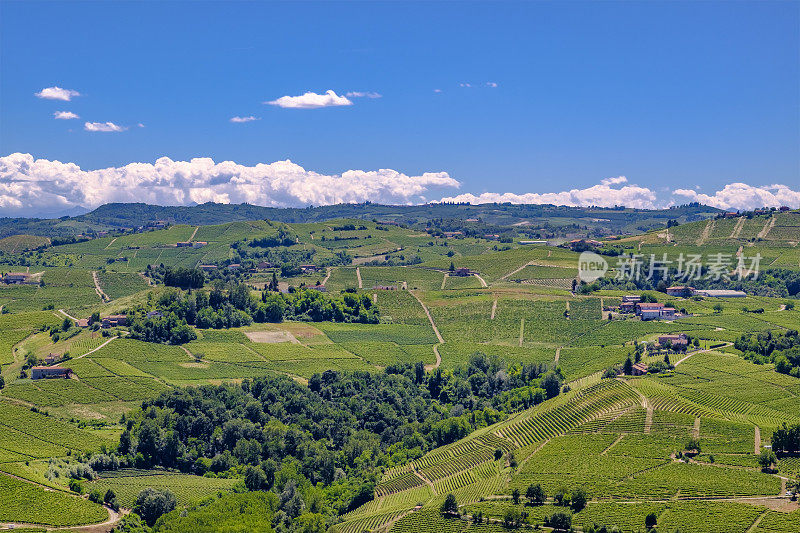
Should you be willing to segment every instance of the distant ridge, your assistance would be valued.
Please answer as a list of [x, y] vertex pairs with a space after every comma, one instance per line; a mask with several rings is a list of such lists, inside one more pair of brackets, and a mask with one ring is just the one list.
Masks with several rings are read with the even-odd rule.
[[208, 225], [236, 221], [268, 219], [288, 223], [319, 222], [341, 218], [389, 220], [405, 224], [423, 224], [432, 219], [476, 219], [493, 226], [509, 226], [520, 223], [534, 227], [538, 224], [553, 223], [566, 226], [572, 224], [582, 228], [603, 228], [613, 232], [632, 234], [666, 226], [668, 220], [676, 220], [681, 223], [703, 220], [715, 216], [721, 210], [695, 203], [666, 209], [654, 210], [617, 208], [571, 207], [550, 205], [486, 204], [475, 205], [442, 203], [405, 206], [396, 206], [367, 203], [298, 208], [283, 208], [265, 207], [248, 204], [221, 204], [211, 202], [192, 206], [161, 206], [142, 203], [112, 203], [103, 205], [87, 213], [53, 219], [37, 218], [0, 218], [0, 238], [17, 234], [41, 235], [51, 237], [68, 237], [88, 231], [111, 230], [136, 227], [162, 221], [173, 224]]

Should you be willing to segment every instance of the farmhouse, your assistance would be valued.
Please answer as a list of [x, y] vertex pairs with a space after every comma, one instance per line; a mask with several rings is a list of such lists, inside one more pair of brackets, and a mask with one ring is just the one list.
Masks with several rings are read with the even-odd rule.
[[127, 317], [123, 314], [118, 315], [111, 315], [102, 318], [102, 327], [105, 328], [121, 326], [127, 326]]
[[636, 309], [636, 303], [634, 302], [625, 302], [623, 301], [620, 305], [619, 309], [620, 313], [634, 313]]
[[85, 328], [89, 326], [89, 320], [87, 319], [78, 319], [75, 323], [77, 327]]
[[459, 236], [464, 236], [463, 232], [459, 231], [446, 231], [442, 233], [445, 237], [446, 238], [453, 238]]
[[54, 378], [69, 378], [72, 374], [72, 370], [69, 368], [38, 366], [31, 367], [31, 377], [33, 380]]
[[31, 275], [27, 273], [7, 273], [2, 279], [3, 282], [7, 284], [22, 284], [27, 283]]
[[629, 303], [637, 303], [641, 301], [641, 297], [638, 295], [626, 295], [622, 296], [622, 302]]
[[273, 266], [272, 263], [264, 261], [262, 261], [257, 264], [257, 268], [261, 270], [267, 269], [272, 267]]
[[671, 334], [669, 335], [663, 335], [658, 337], [658, 342], [662, 347], [669, 346], [675, 347], [688, 346], [688, 336], [685, 334]]
[[640, 362], [635, 364], [632, 367], [632, 375], [637, 376], [639, 376], [647, 374], [648, 369], [648, 365], [644, 363]]
[[745, 292], [736, 290], [727, 290], [707, 289], [702, 290], [695, 290], [693, 294], [701, 296], [712, 297], [720, 297], [724, 298], [739, 297], [746, 297], [747, 295]]
[[315, 285], [311, 286], [307, 286], [306, 289], [320, 291], [318, 292], [323, 292], [323, 293], [327, 291], [326, 287], [323, 285]]
[[230, 270], [237, 270], [241, 268], [241, 264], [237, 263], [229, 264], [227, 268]]
[[658, 303], [636, 303], [636, 314], [643, 320], [649, 320], [667, 318], [674, 318], [675, 314], [674, 308], [665, 307], [664, 304]]
[[688, 297], [693, 294], [694, 288], [689, 286], [671, 286], [666, 289], [666, 293], [671, 296], [684, 297]]

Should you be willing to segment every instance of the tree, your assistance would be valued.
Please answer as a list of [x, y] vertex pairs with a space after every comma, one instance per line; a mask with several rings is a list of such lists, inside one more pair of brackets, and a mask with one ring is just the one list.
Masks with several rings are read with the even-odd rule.
[[279, 288], [276, 272], [273, 271], [272, 278], [269, 284], [268, 290], [272, 292], [278, 292]]
[[777, 458], [775, 452], [769, 449], [764, 449], [759, 453], [758, 461], [763, 471], [771, 470], [772, 466], [777, 463]]
[[512, 500], [515, 505], [518, 505], [520, 500], [520, 492], [518, 488], [514, 488], [512, 492]]
[[520, 511], [515, 507], [510, 507], [505, 511], [503, 519], [503, 525], [507, 528], [516, 528], [520, 526], [522, 522], [522, 517]]
[[455, 267], [453, 262], [451, 261], [449, 268], [450, 273], [451, 272], [455, 271]]
[[510, 452], [509, 452], [507, 456], [508, 464], [510, 468], [515, 469], [518, 465], [517, 461], [513, 452], [514, 451]]
[[547, 519], [546, 524], [556, 530], [569, 531], [572, 526], [572, 516], [567, 512], [559, 511], [554, 513]]
[[541, 505], [545, 502], [546, 498], [546, 494], [541, 485], [539, 484], [532, 484], [527, 487], [526, 493], [526, 497], [529, 501], [531, 505]]
[[177, 502], [173, 493], [167, 489], [162, 490], [158, 490], [151, 488], [146, 488], [138, 494], [133, 510], [142, 517], [142, 519], [151, 527], [160, 516], [171, 511], [175, 508]]
[[628, 357], [625, 362], [623, 366], [623, 373], [626, 375], [632, 375], [633, 369], [633, 363], [630, 357]]
[[245, 485], [250, 491], [261, 490], [266, 485], [267, 479], [266, 475], [260, 466], [256, 467], [248, 465], [245, 470], [245, 475], [244, 479]]
[[718, 303], [713, 306], [713, 308], [714, 312], [718, 314], [722, 312], [723, 311], [723, 307], [722, 304]]
[[73, 326], [73, 322], [69, 317], [65, 317], [62, 323], [61, 327], [62, 331], [66, 332], [67, 331]]
[[645, 527], [649, 530], [655, 528], [657, 524], [657, 514], [654, 512], [650, 512], [645, 518]]
[[441, 506], [440, 510], [443, 515], [457, 516], [460, 515], [457, 501], [455, 497], [452, 493], [448, 493], [445, 500]]
[[578, 488], [572, 491], [571, 498], [571, 506], [574, 512], [578, 512], [583, 509], [586, 505], [587, 501], [587, 495], [583, 488]]
[[0, 377], [0, 389], [3, 389], [5, 385], [5, 380], [3, 376], [1, 374]]

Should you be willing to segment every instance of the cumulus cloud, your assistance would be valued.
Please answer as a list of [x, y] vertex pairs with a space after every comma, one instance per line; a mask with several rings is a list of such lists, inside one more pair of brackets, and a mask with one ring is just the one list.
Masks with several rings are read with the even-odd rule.
[[489, 192], [476, 195], [468, 193], [442, 199], [441, 202], [466, 202], [474, 204], [487, 203], [500, 203], [509, 202], [515, 204], [550, 204], [572, 206], [591, 206], [612, 207], [616, 205], [622, 205], [639, 208], [657, 208], [657, 196], [651, 189], [634, 185], [627, 185], [617, 188], [612, 186], [627, 183], [627, 178], [621, 176], [602, 180], [600, 184], [586, 188], [552, 193], [495, 193]]
[[72, 97], [79, 96], [81, 94], [77, 91], [68, 89], [64, 89], [57, 86], [45, 88], [35, 94], [38, 98], [55, 100], [70, 101]]
[[368, 98], [372, 99], [381, 98], [382, 94], [375, 92], [364, 92], [353, 91], [346, 93], [345, 97], [356, 98]]
[[477, 195], [468, 193], [442, 198], [441, 202], [454, 202], [478, 204], [486, 203], [547, 204], [574, 206], [592, 206], [607, 207], [622, 206], [647, 209], [665, 208], [673, 205], [691, 202], [697, 202], [722, 209], [739, 209], [743, 210], [764, 207], [778, 207], [784, 205], [800, 209], [800, 191], [795, 191], [784, 185], [753, 186], [743, 183], [732, 183], [711, 195], [703, 194], [691, 189], [678, 189], [658, 194], [652, 189], [628, 183], [628, 179], [624, 176], [602, 179], [600, 184], [581, 189], [549, 193], [502, 193], [488, 192]]
[[239, 116], [235, 116], [229, 119], [231, 123], [243, 123], [255, 121], [260, 119], [254, 116], [250, 115], [250, 116], [241, 117]]
[[84, 127], [85, 130], [91, 132], [121, 132], [127, 129], [112, 122], [85, 122]]
[[247, 166], [228, 161], [216, 163], [211, 158], [199, 158], [188, 161], [176, 161], [163, 157], [153, 163], [132, 163], [122, 167], [85, 170], [73, 163], [36, 159], [30, 154], [15, 153], [0, 158], [0, 215], [31, 214], [80, 206], [91, 208], [110, 202], [144, 202], [163, 205], [184, 205], [192, 202], [249, 203], [257, 205], [279, 207], [333, 204], [370, 201], [391, 204], [412, 204], [425, 203], [431, 195], [441, 196], [443, 190], [460, 187], [460, 183], [445, 172], [430, 172], [412, 176], [390, 169], [368, 171], [349, 170], [339, 175], [328, 175], [308, 170], [288, 160]]
[[739, 182], [726, 184], [722, 189], [710, 194], [703, 194], [691, 189], [678, 189], [674, 191], [675, 195], [683, 197], [689, 201], [694, 201], [722, 209], [737, 209], [746, 210], [763, 207], [779, 207], [784, 205], [796, 208], [800, 207], [800, 191], [794, 191], [785, 185], [779, 184], [760, 186], [753, 186]]
[[80, 118], [80, 116], [70, 111], [56, 111], [53, 118], [63, 120], [76, 119]]
[[318, 94], [314, 92], [307, 92], [299, 96], [284, 96], [272, 101], [264, 102], [267, 104], [277, 106], [282, 108], [305, 109], [313, 109], [326, 107], [345, 106], [353, 105], [353, 102], [345, 96], [339, 96], [333, 90], [329, 90], [324, 94]]

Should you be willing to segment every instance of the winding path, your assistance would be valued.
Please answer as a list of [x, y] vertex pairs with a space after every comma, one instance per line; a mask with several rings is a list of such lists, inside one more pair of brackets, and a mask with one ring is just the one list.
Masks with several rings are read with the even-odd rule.
[[326, 276], [322, 281], [320, 285], [325, 286], [328, 281], [330, 277], [332, 272], [332, 268], [331, 267], [327, 267]]
[[479, 280], [484, 288], [489, 286], [488, 285], [487, 282], [477, 273], [472, 274]]
[[[69, 359], [71, 361], [85, 357], [99, 350], [111, 342], [120, 337], [114, 336], [104, 342], [100, 345], [79, 356]], [[54, 366], [58, 366], [63, 363], [60, 363]]]
[[427, 316], [434, 332], [439, 342], [433, 346], [433, 351], [437, 361], [432, 365], [426, 365], [425, 368], [427, 372], [438, 368], [441, 364], [442, 359], [439, 352], [438, 347], [445, 342], [437, 327], [428, 308], [427, 307], [414, 291], [408, 291], [419, 303]]
[[97, 274], [97, 271], [92, 271], [92, 275], [95, 287], [96, 292], [103, 302], [109, 301], [110, 299], [106, 293], [105, 294], [100, 286], [99, 281]]

